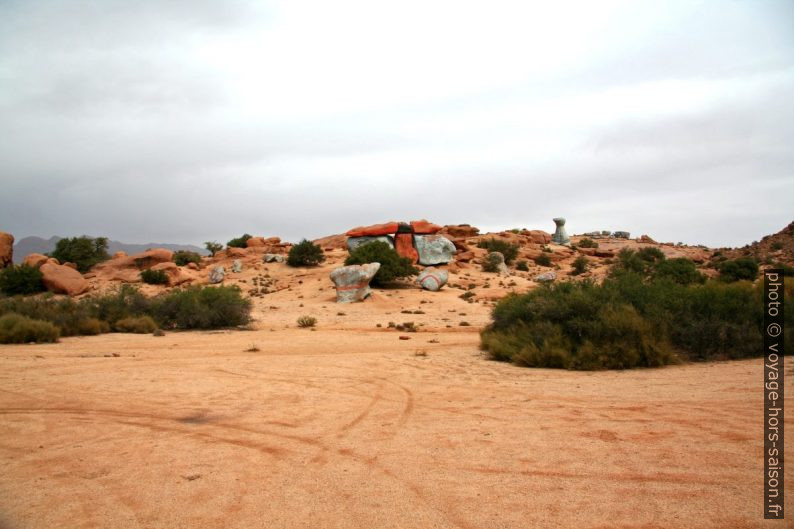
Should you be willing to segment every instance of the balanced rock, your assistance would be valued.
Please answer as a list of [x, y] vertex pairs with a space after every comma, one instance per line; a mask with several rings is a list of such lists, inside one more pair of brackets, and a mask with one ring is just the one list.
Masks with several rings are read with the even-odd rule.
[[387, 235], [383, 235], [381, 236], [371, 236], [351, 237], [347, 239], [347, 245], [348, 251], [352, 252], [354, 250], [358, 247], [375, 241], [381, 241], [387, 243], [393, 250], [394, 246], [393, 238]]
[[418, 276], [417, 281], [423, 289], [431, 291], [438, 291], [447, 283], [449, 274], [448, 274], [447, 270], [439, 269], [432, 267], [427, 267]]
[[371, 226], [357, 227], [347, 231], [345, 235], [352, 237], [375, 236], [393, 234], [397, 232], [399, 225], [397, 222], [388, 222], [388, 223], [372, 225]]
[[542, 283], [547, 282], [551, 282], [555, 281], [556, 277], [556, 272], [550, 271], [535, 276], [534, 281]]
[[38, 253], [31, 253], [24, 258], [23, 264], [29, 266], [36, 268], [40, 267], [47, 262], [49, 258], [45, 255]]
[[410, 225], [414, 234], [434, 234], [441, 230], [442, 227], [423, 219], [415, 221], [411, 221]]
[[425, 265], [445, 264], [451, 262], [456, 251], [455, 244], [445, 237], [438, 235], [415, 235], [414, 240], [415, 246], [418, 253], [420, 264]]
[[284, 262], [284, 258], [282, 255], [269, 253], [265, 254], [263, 258], [263, 262], [268, 263], [275, 262], [280, 263]]
[[216, 266], [210, 271], [209, 278], [209, 284], [215, 284], [220, 283], [224, 280], [226, 272], [224, 266]]
[[233, 261], [232, 266], [232, 272], [234, 273], [238, 273], [242, 272], [242, 268], [243, 268], [242, 262], [238, 259], [237, 259]]
[[69, 267], [48, 262], [46, 262], [39, 267], [42, 274], [42, 281], [46, 289], [55, 293], [65, 294], [72, 296], [81, 294], [88, 290], [89, 284], [81, 274], [76, 270]]
[[329, 276], [336, 288], [337, 294], [337, 302], [342, 303], [346, 303], [362, 301], [372, 293], [369, 287], [370, 282], [380, 268], [381, 264], [376, 262], [360, 265], [350, 265], [334, 269]]
[[8, 233], [0, 231], [0, 269], [13, 264], [13, 251], [14, 237]]

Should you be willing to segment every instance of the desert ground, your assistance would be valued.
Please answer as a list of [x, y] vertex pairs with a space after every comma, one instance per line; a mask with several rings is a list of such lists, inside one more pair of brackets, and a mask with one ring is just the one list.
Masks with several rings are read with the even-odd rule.
[[[57, 344], [0, 346], [0, 528], [413, 528], [751, 528], [792, 526], [762, 520], [762, 359], [696, 364], [628, 371], [584, 372], [523, 368], [488, 360], [479, 349], [479, 332], [488, 322], [492, 303], [509, 292], [531, 289], [542, 266], [503, 277], [482, 272], [476, 261], [451, 264], [449, 285], [435, 293], [411, 285], [377, 290], [364, 303], [338, 304], [328, 273], [346, 257], [343, 240], [325, 240], [327, 261], [320, 267], [292, 268], [282, 263], [263, 263], [261, 252], [250, 251], [243, 259], [243, 272], [228, 274], [224, 284], [237, 284], [253, 300], [253, 323], [245, 330], [166, 332], [164, 336], [120, 334], [64, 338]], [[566, 280], [573, 252], [553, 245], [560, 280]], [[192, 273], [202, 283], [210, 266], [231, 265], [232, 257], [220, 255]], [[707, 255], [704, 249], [659, 245], [668, 255]], [[119, 285], [100, 273], [91, 279], [92, 293]], [[299, 329], [295, 321], [303, 314], [318, 318], [316, 329]], [[596, 258], [586, 276], [598, 279], [608, 267]], [[635, 241], [606, 241], [601, 249], [642, 246]], [[140, 285], [145, 294], [156, 294], [168, 287]], [[391, 327], [413, 321], [415, 333]], [[475, 259], [486, 252], [471, 245]]]

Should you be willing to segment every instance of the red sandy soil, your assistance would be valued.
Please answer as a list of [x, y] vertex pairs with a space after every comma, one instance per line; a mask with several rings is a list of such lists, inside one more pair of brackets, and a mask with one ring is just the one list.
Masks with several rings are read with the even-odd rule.
[[479, 351], [476, 328], [421, 330], [400, 341], [395, 330], [321, 324], [317, 331], [302, 329], [168, 333], [165, 337], [117, 334], [64, 339], [58, 345], [0, 346], [0, 528], [267, 528], [281, 527], [522, 528], [526, 527], [585, 528], [746, 528], [787, 526], [762, 520], [762, 364], [761, 359], [615, 372], [576, 372], [522, 368], [486, 360]]

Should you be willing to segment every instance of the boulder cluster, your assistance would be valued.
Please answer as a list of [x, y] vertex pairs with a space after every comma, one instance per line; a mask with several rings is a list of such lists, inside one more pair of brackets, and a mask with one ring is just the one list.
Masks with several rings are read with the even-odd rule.
[[346, 232], [348, 250], [352, 251], [363, 244], [377, 240], [385, 242], [396, 251], [399, 255], [410, 259], [413, 264], [419, 264], [425, 266], [444, 264], [451, 262], [456, 252], [456, 248], [452, 241], [437, 233], [443, 228], [424, 219], [407, 223], [391, 222], [362, 227], [354, 228]]

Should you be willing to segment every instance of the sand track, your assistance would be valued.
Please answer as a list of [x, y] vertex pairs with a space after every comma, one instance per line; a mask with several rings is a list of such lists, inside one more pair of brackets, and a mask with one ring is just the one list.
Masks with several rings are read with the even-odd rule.
[[[65, 339], [58, 345], [0, 346], [0, 528], [96, 527], [129, 528], [167, 527], [244, 528], [269, 527], [493, 527], [674, 528], [697, 527], [784, 527], [761, 519], [761, 360], [681, 366], [625, 372], [580, 373], [522, 369], [485, 360], [477, 349], [477, 332], [421, 331], [408, 343], [383, 330], [321, 328], [315, 332], [293, 329], [228, 333], [172, 333], [164, 337], [117, 335]], [[254, 342], [264, 352], [244, 352]]]

